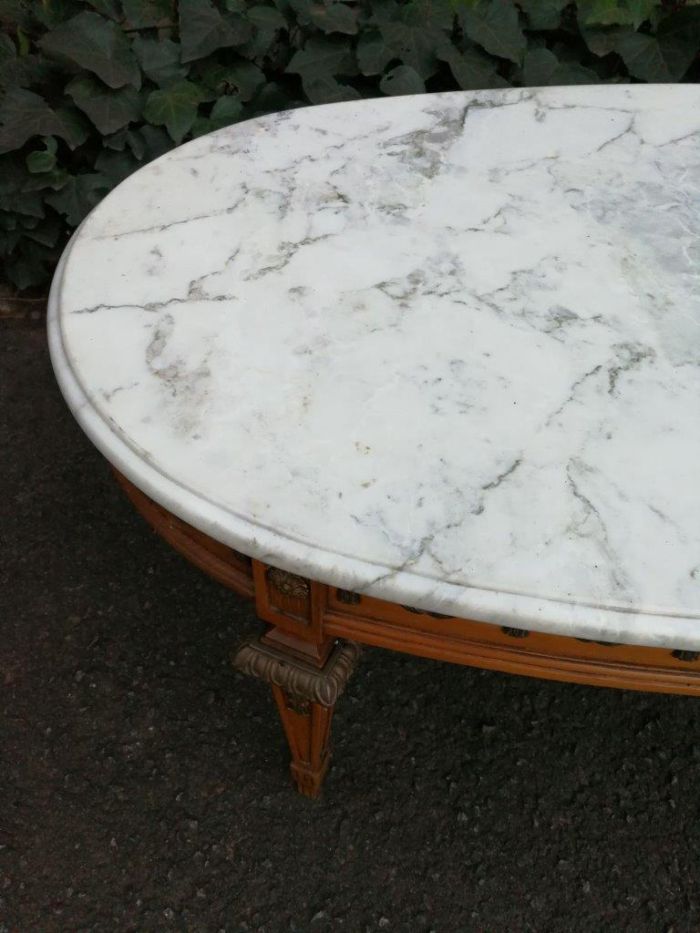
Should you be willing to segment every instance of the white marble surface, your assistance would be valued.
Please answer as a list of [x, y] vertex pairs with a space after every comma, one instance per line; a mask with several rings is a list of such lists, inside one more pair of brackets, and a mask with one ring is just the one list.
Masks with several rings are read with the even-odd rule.
[[700, 326], [698, 248], [700, 229], [700, 90], [699, 86], [610, 86], [447, 94], [353, 102], [272, 115], [201, 138], [161, 158], [125, 181], [92, 212], [71, 241], [53, 286], [49, 337], [58, 380], [79, 422], [108, 458], [148, 494], [200, 529], [250, 555], [330, 583], [413, 606], [513, 626], [621, 642], [700, 649]]

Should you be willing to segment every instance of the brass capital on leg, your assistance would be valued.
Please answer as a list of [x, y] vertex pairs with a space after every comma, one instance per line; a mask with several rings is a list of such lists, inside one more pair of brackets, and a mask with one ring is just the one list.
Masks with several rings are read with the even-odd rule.
[[329, 742], [331, 722], [335, 703], [344, 690], [355, 667], [360, 653], [359, 646], [351, 642], [335, 644], [322, 668], [267, 642], [262, 638], [247, 639], [237, 650], [232, 657], [234, 668], [270, 683], [292, 755], [291, 770], [292, 776], [300, 793], [309, 797], [317, 797], [330, 762]]

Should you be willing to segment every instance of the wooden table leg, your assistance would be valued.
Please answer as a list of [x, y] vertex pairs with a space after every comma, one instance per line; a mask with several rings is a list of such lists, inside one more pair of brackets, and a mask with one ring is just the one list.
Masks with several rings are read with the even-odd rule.
[[299, 792], [306, 796], [314, 798], [318, 796], [330, 762], [329, 744], [331, 721], [336, 701], [342, 693], [353, 671], [359, 656], [359, 647], [352, 642], [336, 644], [322, 666], [271, 643], [263, 637], [245, 641], [234, 654], [233, 663], [237, 670], [270, 682], [292, 756], [291, 773]]
[[329, 746], [331, 723], [334, 707], [326, 707], [308, 700], [302, 700], [291, 695], [279, 686], [272, 684], [273, 695], [277, 705], [292, 756], [290, 768], [292, 776], [300, 793], [311, 798], [319, 797], [322, 784], [330, 762], [330, 751]]

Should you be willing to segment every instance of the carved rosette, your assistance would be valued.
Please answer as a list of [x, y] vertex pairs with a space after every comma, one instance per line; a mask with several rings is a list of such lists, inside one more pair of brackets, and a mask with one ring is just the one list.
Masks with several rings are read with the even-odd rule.
[[310, 584], [306, 579], [290, 572], [279, 569], [280, 568], [270, 567], [267, 572], [267, 580], [270, 586], [285, 596], [300, 599], [308, 598], [310, 591]]
[[300, 705], [309, 700], [325, 707], [332, 707], [343, 692], [356, 665], [360, 654], [359, 646], [351, 642], [339, 644], [334, 648], [323, 668], [316, 668], [304, 661], [293, 658], [256, 638], [252, 638], [241, 644], [234, 654], [232, 660], [234, 667], [244, 673], [258, 678], [282, 688], [288, 696], [294, 698]]

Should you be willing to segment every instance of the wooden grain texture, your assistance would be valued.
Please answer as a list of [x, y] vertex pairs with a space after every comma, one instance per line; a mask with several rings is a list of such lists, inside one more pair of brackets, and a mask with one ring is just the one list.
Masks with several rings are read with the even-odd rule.
[[609, 644], [522, 630], [416, 610], [311, 581], [307, 588], [289, 581], [258, 561], [253, 561], [187, 525], [151, 500], [117, 473], [119, 481], [138, 510], [164, 539], [202, 570], [241, 595], [254, 596], [259, 616], [274, 627], [267, 637], [276, 644], [324, 663], [334, 639], [340, 638], [428, 658], [540, 678], [609, 687], [700, 696], [700, 658], [696, 652], [672, 651], [667, 648]]
[[330, 763], [330, 730], [334, 707], [324, 707], [317, 703], [300, 701], [290, 696], [280, 686], [272, 685], [273, 694], [289, 746], [292, 759], [290, 766], [291, 774], [298, 790], [303, 795], [314, 799], [320, 795], [322, 784]]
[[117, 480], [137, 510], [158, 534], [190, 562], [222, 584], [243, 596], [250, 597], [254, 595], [251, 559], [195, 529], [153, 501], [120, 473], [114, 470]]

